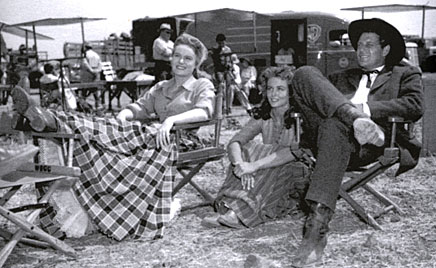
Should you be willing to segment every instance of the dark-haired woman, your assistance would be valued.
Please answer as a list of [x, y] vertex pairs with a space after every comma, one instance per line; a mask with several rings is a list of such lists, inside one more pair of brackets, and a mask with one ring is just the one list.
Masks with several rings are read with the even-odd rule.
[[[306, 183], [308, 171], [305, 165], [297, 161], [292, 153], [291, 148], [295, 140], [295, 133], [291, 118], [288, 118], [291, 111], [289, 102], [291, 83], [293, 76], [293, 70], [288, 67], [270, 67], [263, 72], [260, 77], [265, 96], [260, 107], [254, 111], [254, 116], [230, 141], [228, 145], [228, 153], [231, 164], [228, 170], [226, 179], [218, 194], [215, 204], [218, 214], [204, 218], [202, 224], [208, 226], [222, 225], [235, 228], [244, 227], [253, 227], [270, 219], [274, 219], [287, 214], [296, 207]], [[253, 139], [261, 133], [262, 142]]]

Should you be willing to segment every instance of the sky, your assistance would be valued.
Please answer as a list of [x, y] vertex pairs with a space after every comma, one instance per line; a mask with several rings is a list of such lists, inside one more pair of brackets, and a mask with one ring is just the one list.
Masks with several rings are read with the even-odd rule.
[[[158, 17], [216, 9], [223, 8], [231, 8], [266, 13], [279, 12], [288, 10], [297, 11], [318, 11], [330, 13], [350, 21], [361, 18], [361, 13], [356, 11], [340, 11], [341, 8], [391, 4], [404, 4], [436, 6], [436, 0], [398, 0], [394, 1], [370, 0], [342, 0], [338, 1], [332, 0], [311, 0], [299, 1], [265, 0], [260, 1], [246, 0], [221, 0], [217, 1], [173, 0], [160, 1], [144, 0], [0, 0], [0, 21], [5, 23], [12, 24], [47, 18], [74, 17], [85, 17], [106, 18], [106, 20], [84, 23], [85, 39], [89, 41], [107, 38], [112, 32], [118, 35], [122, 32], [129, 33], [132, 28], [132, 20], [147, 17]], [[56, 39], [49, 41], [37, 41], [38, 51], [47, 51], [49, 59], [63, 57], [62, 47], [65, 42], [81, 42], [81, 28], [79, 23], [65, 26], [44, 26], [36, 27], [36, 31]], [[377, 17], [382, 18], [395, 26], [404, 34], [421, 35], [422, 12], [415, 11], [411, 12], [389, 13], [381, 13], [369, 12], [365, 13], [365, 18]], [[436, 10], [426, 11], [425, 30], [425, 37], [436, 37]], [[17, 49], [19, 45], [25, 43], [24, 38], [16, 37], [6, 33], [2, 33], [8, 48]], [[33, 46], [33, 40], [29, 40], [29, 45]]]

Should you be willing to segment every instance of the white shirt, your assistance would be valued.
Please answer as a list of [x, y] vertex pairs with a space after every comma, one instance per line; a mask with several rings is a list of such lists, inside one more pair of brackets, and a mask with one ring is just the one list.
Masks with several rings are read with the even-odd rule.
[[[370, 110], [368, 104], [367, 105], [368, 99], [368, 97], [370, 89], [371, 88], [367, 88], [366, 85], [368, 81], [368, 76], [365, 74], [363, 74], [359, 83], [358, 89], [357, 90], [354, 95], [351, 99], [350, 101], [354, 104], [362, 104], [363, 106], [363, 112], [368, 115], [371, 116]], [[371, 86], [372, 86], [378, 74], [376, 73], [372, 73], [370, 74]], [[384, 68], [384, 65], [374, 69], [380, 71]]]
[[156, 60], [170, 61], [174, 46], [174, 43], [170, 40], [166, 41], [160, 36], [154, 40], [153, 45], [153, 59]]

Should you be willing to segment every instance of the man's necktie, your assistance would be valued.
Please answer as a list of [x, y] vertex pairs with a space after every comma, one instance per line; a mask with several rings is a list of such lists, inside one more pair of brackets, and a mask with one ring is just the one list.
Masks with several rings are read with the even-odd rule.
[[367, 80], [366, 87], [369, 88], [371, 87], [371, 83], [372, 83], [370, 75], [373, 74], [379, 74], [379, 71], [377, 70], [374, 70], [370, 71], [365, 71], [362, 73], [366, 75], [368, 79]]

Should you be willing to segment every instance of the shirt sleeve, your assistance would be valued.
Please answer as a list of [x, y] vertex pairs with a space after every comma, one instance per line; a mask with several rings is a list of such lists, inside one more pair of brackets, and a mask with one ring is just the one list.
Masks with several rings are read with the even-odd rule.
[[168, 47], [164, 46], [164, 44], [158, 39], [154, 40], [153, 49], [156, 53], [165, 57], [167, 57], [171, 56], [172, 52]]
[[159, 83], [154, 86], [149, 90], [140, 98], [135, 102], [126, 106], [126, 108], [131, 110], [132, 111], [134, 116], [133, 119], [136, 120], [146, 119], [152, 117], [156, 112], [154, 108], [155, 98], [156, 91], [161, 89], [161, 83]]
[[214, 87], [212, 83], [212, 82], [207, 79], [201, 77], [198, 81], [198, 85], [196, 94], [195, 99], [194, 107], [197, 108], [201, 108], [205, 110], [208, 114], [209, 118], [211, 118], [214, 112], [215, 96], [214, 91]]
[[251, 118], [248, 122], [239, 132], [235, 134], [229, 142], [229, 146], [231, 143], [236, 142], [240, 143], [241, 147], [247, 143], [259, 134], [262, 130], [262, 119], [258, 119], [258, 120]]

